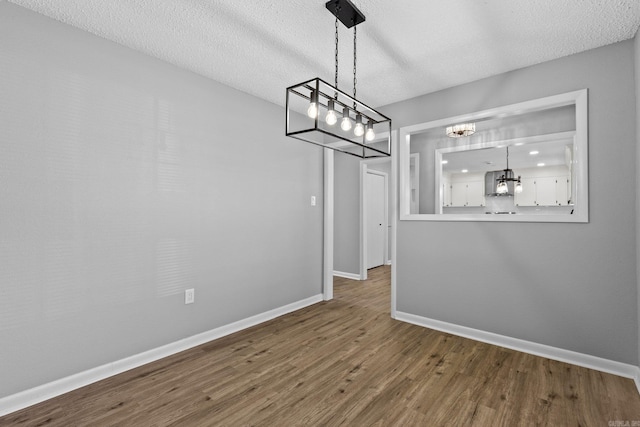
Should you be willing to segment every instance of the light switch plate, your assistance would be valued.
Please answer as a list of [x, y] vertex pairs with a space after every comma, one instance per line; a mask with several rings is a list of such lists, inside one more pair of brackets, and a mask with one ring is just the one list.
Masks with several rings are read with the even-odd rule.
[[185, 290], [185, 304], [193, 304], [195, 299], [195, 292], [193, 288], [191, 289], [189, 289]]
[[311, 206], [316, 206], [316, 196], [311, 196]]

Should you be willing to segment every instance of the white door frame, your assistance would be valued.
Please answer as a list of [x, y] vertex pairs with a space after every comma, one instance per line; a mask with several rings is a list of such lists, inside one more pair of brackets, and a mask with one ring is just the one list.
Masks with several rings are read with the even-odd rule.
[[397, 275], [398, 264], [397, 259], [397, 234], [399, 205], [398, 200], [398, 168], [399, 164], [398, 155], [398, 130], [391, 133], [391, 189], [390, 202], [392, 207], [390, 220], [391, 226], [391, 258], [392, 262], [391, 271], [391, 290], [390, 313], [391, 318], [396, 319], [396, 297]]
[[382, 172], [368, 168], [368, 165], [390, 162], [392, 159], [384, 158], [386, 159], [364, 160], [360, 161], [360, 256], [360, 277], [362, 281], [367, 279], [368, 252], [367, 241], [367, 226], [366, 199], [367, 195], [366, 188], [366, 174], [372, 174], [384, 177], [384, 204], [385, 210], [383, 227], [384, 231], [384, 264], [388, 263], [389, 257], [388, 251], [389, 233], [388, 227], [389, 221], [388, 215], [389, 209], [389, 197], [388, 193], [389, 183], [389, 178], [387, 173]]
[[[333, 298], [333, 260], [334, 252], [333, 248], [334, 230], [334, 150], [324, 148], [324, 194], [323, 198], [324, 204], [324, 216], [323, 223], [324, 233], [323, 240], [324, 244], [323, 257], [323, 297], [325, 301]], [[390, 312], [392, 318], [396, 319], [396, 304], [397, 256], [398, 196], [397, 188], [398, 176], [398, 130], [391, 133], [391, 185], [390, 202], [392, 207], [390, 220], [391, 228], [391, 257], [393, 264], [391, 270], [391, 305]]]
[[323, 194], [323, 205], [324, 209], [323, 222], [323, 297], [325, 301], [333, 299], [333, 274], [334, 242], [334, 149], [323, 148], [324, 153]]

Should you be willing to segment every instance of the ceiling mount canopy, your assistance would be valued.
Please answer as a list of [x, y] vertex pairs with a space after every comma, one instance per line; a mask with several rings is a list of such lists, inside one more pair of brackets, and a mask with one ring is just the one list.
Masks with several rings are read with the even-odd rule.
[[335, 16], [336, 16], [345, 27], [351, 28], [365, 21], [365, 17], [359, 9], [348, 0], [331, 0], [326, 3], [326, 8]]
[[[365, 16], [348, 0], [331, 0], [326, 3], [326, 7], [335, 17], [335, 73], [333, 86], [318, 77], [292, 86], [286, 89], [286, 135], [301, 140], [363, 158], [385, 157], [391, 155], [391, 119], [356, 99], [357, 31], [357, 25], [365, 21]], [[338, 63], [339, 29], [338, 21], [348, 28], [353, 28], [353, 96], [338, 89]]]

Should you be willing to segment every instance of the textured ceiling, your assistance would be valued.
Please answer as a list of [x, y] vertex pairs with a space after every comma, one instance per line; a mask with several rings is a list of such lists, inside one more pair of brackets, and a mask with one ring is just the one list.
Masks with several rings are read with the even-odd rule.
[[[375, 107], [631, 38], [640, 27], [640, 0], [482, 0], [412, 1], [354, 0], [367, 20], [358, 27], [358, 99]], [[10, 1], [76, 27], [174, 64], [272, 102], [283, 105], [286, 87], [314, 77], [334, 82], [334, 17], [325, 9], [324, 0], [11, 0]], [[340, 25], [340, 87], [347, 92], [352, 91], [352, 31]]]

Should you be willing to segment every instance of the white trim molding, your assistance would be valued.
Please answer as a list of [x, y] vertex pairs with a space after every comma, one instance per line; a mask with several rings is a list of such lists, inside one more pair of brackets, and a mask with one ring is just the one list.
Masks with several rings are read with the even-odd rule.
[[119, 360], [41, 385], [15, 394], [0, 398], [0, 417], [33, 405], [90, 384], [160, 359], [248, 328], [317, 303], [323, 301], [323, 295], [320, 294], [282, 306], [199, 334]]
[[[589, 223], [588, 209], [589, 205], [588, 176], [588, 89], [575, 91], [517, 103], [453, 117], [443, 118], [428, 122], [403, 127], [399, 129], [398, 148], [399, 168], [398, 172], [399, 184], [399, 219], [403, 221], [472, 221], [495, 222], [566, 222]], [[442, 213], [411, 213], [410, 198], [410, 176], [411, 135], [420, 133], [435, 128], [443, 128], [455, 123], [475, 122], [491, 118], [503, 118], [570, 105], [575, 105], [575, 122], [574, 149], [572, 163], [575, 177], [572, 181], [572, 200], [575, 193], [574, 208], [571, 215], [563, 214], [551, 214], [539, 215], [529, 214], [507, 215], [489, 215], [477, 213], [458, 214]], [[519, 140], [494, 141], [482, 144], [477, 147], [486, 147], [518, 142], [531, 142], [531, 137]], [[438, 175], [434, 175], [433, 184], [436, 189], [440, 188]], [[433, 165], [438, 169], [441, 165], [439, 161]], [[437, 156], [434, 149], [434, 162]], [[543, 140], [548, 136], [540, 135]]]
[[398, 137], [398, 131], [394, 131], [392, 134], [392, 151], [391, 174], [391, 195], [390, 193], [392, 207], [391, 214], [391, 261], [394, 264], [391, 269], [391, 287], [390, 310], [391, 318], [396, 319], [396, 297], [397, 275], [397, 264], [395, 264], [397, 259], [397, 239], [398, 217]]
[[367, 214], [364, 202], [364, 194], [366, 186], [365, 178], [369, 167], [365, 161], [360, 161], [359, 186], [359, 217], [360, 221], [359, 228], [359, 273], [360, 275], [359, 280], [367, 280], [368, 276], [367, 263], [367, 235], [365, 226], [367, 219]]
[[637, 366], [572, 351], [497, 334], [411, 314], [397, 311], [396, 319], [405, 322], [474, 340], [550, 359], [628, 378], [634, 379], [640, 393], [640, 370]]
[[362, 280], [360, 274], [351, 273], [338, 271], [334, 270], [333, 272], [333, 276], [334, 276], [355, 280]]
[[325, 301], [333, 299], [333, 277], [334, 247], [334, 150], [324, 148], [323, 184], [324, 204], [323, 219], [323, 298]]

